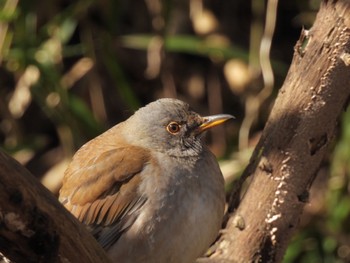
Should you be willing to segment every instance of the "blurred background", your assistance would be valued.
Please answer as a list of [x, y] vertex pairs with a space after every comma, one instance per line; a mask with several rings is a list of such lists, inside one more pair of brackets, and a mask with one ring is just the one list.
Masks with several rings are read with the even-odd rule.
[[[24, 165], [48, 187], [53, 193], [57, 194], [65, 167], [74, 153], [81, 145], [117, 123], [129, 117], [137, 108], [160, 97], [176, 97], [189, 103], [200, 114], [228, 113], [236, 116], [236, 120], [215, 129], [207, 136], [208, 144], [219, 159], [229, 190], [232, 183], [241, 173], [245, 167], [267, 119], [277, 93], [283, 82], [292, 59], [295, 44], [303, 27], [307, 29], [311, 27], [320, 4], [320, 0], [280, 1], [277, 7], [277, 1], [245, 0], [216, 1], [194, 0], [187, 1], [155, 0], [79, 0], [73, 1], [65, 0], [37, 1], [0, 0], [0, 147]], [[350, 206], [349, 189], [350, 153], [350, 112], [346, 112], [340, 121], [338, 135], [322, 165], [311, 192], [310, 203], [306, 205], [300, 228], [288, 249], [284, 262], [350, 262]]]

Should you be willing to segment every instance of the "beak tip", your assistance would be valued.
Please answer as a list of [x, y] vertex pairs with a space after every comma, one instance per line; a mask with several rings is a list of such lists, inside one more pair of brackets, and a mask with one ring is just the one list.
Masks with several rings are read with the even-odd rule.
[[199, 127], [199, 133], [200, 133], [206, 130], [219, 125], [225, 122], [230, 119], [234, 119], [236, 118], [232, 115], [226, 114], [217, 114], [219, 115], [215, 115], [203, 117], [203, 122]]

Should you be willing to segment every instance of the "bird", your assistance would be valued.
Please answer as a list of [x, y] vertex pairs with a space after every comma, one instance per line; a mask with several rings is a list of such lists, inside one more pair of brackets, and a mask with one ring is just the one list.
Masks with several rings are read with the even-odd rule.
[[107, 253], [112, 262], [193, 263], [198, 257], [202, 256], [217, 237], [222, 223], [225, 203], [224, 180], [215, 156], [203, 142], [202, 134], [207, 130], [235, 117], [227, 114], [221, 114], [203, 117], [197, 113], [186, 103], [177, 99], [163, 98], [152, 102], [139, 109], [130, 117], [85, 144], [76, 152], [66, 170], [59, 194], [59, 200], [80, 222], [84, 223]]

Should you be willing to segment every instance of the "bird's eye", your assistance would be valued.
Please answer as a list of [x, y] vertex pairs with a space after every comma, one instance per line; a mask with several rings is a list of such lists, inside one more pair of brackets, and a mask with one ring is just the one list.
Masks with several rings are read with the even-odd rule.
[[167, 126], [166, 128], [168, 132], [172, 134], [176, 134], [180, 131], [181, 127], [181, 125], [179, 123], [175, 122], [170, 122]]

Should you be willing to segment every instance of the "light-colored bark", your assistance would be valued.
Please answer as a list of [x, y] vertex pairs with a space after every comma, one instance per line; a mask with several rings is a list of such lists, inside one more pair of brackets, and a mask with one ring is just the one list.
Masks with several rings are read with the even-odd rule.
[[[233, 193], [230, 203], [230, 216], [226, 228], [217, 245], [217, 250], [211, 257], [210, 262], [281, 262], [289, 241], [296, 229], [304, 206], [308, 201], [308, 192], [322, 161], [335, 134], [337, 122], [341, 114], [347, 106], [350, 93], [350, 2], [345, 0], [323, 1], [314, 24], [310, 30], [303, 30], [300, 38], [295, 47], [294, 58], [283, 86], [280, 90], [274, 106], [265, 127], [261, 138], [255, 150], [250, 163]], [[241, 199], [240, 186], [248, 177], [250, 181], [249, 186]]]

